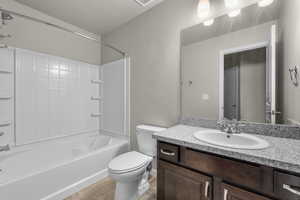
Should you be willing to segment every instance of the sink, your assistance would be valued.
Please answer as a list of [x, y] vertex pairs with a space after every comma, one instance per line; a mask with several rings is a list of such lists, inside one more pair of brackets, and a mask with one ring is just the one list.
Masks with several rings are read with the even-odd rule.
[[249, 134], [242, 133], [240, 134], [229, 134], [216, 130], [202, 130], [204, 131], [199, 131], [194, 133], [194, 137], [199, 140], [206, 143], [213, 145], [230, 148], [235, 149], [247, 149], [249, 150], [264, 149], [270, 146], [268, 142], [264, 140]]

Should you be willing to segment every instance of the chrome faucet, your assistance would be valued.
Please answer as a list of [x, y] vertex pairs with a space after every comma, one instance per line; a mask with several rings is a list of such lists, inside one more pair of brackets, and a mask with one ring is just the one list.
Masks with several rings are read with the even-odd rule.
[[11, 150], [10, 149], [10, 146], [8, 145], [4, 145], [6, 146], [0, 146], [0, 152], [7, 151]]
[[218, 122], [218, 126], [222, 132], [224, 132], [228, 134], [239, 134], [241, 133], [240, 129], [240, 125], [238, 121], [235, 119], [231, 121], [227, 120], [222, 120]]

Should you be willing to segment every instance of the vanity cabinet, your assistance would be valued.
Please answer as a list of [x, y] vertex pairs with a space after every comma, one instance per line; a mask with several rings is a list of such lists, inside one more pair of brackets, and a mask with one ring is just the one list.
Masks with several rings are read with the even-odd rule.
[[157, 185], [158, 187], [157, 200], [300, 200], [300, 176], [297, 174], [292, 174], [269, 167], [208, 153], [199, 151], [189, 148], [163, 142], [158, 142], [158, 180]]

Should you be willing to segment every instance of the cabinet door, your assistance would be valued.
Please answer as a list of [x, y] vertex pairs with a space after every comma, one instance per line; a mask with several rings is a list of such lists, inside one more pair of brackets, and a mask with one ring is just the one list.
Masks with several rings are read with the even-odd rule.
[[211, 178], [195, 172], [160, 160], [158, 164], [158, 186], [157, 199], [160, 200], [212, 200], [212, 182]]
[[272, 200], [270, 199], [265, 197], [257, 194], [246, 191], [236, 187], [231, 186], [226, 184], [222, 184], [222, 188], [221, 186], [223, 193], [223, 200]]

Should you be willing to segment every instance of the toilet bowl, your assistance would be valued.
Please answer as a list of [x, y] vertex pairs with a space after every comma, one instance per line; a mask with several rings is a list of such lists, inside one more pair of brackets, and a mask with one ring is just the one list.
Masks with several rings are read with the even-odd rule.
[[143, 176], [146, 171], [147, 167], [152, 162], [153, 158], [142, 154], [138, 152], [132, 151], [134, 152], [129, 152], [121, 155], [112, 160], [109, 164], [109, 171], [111, 178], [115, 180], [116, 182], [115, 200], [134, 200], [138, 198], [139, 194], [138, 188]]
[[140, 195], [146, 191], [148, 187], [148, 175], [151, 169], [153, 158], [155, 156], [156, 142], [152, 137], [153, 133], [158, 132], [165, 130], [165, 128], [156, 127], [152, 126], [141, 125], [137, 126], [137, 131], [138, 145], [141, 152], [133, 151], [119, 155], [110, 162], [108, 168], [110, 177], [116, 181], [115, 200], [134, 200], [138, 199]]

